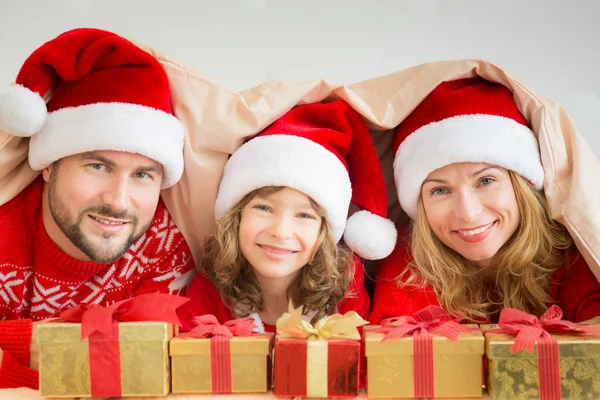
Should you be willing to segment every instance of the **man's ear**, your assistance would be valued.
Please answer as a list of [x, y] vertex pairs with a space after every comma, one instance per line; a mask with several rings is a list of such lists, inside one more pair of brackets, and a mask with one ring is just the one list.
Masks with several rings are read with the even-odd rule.
[[55, 167], [54, 163], [49, 166], [45, 168], [42, 170], [42, 174], [43, 178], [46, 183], [49, 182], [51, 172], [53, 167]]

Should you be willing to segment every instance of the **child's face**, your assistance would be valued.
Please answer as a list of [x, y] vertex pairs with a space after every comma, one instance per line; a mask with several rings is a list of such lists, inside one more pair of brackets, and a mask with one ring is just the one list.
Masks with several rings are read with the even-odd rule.
[[322, 217], [315, 211], [308, 196], [301, 192], [287, 187], [276, 192], [266, 195], [257, 195], [243, 208], [239, 232], [240, 247], [244, 256], [252, 266], [259, 278], [292, 278], [299, 273], [300, 269], [309, 262], [316, 247], [322, 221]]

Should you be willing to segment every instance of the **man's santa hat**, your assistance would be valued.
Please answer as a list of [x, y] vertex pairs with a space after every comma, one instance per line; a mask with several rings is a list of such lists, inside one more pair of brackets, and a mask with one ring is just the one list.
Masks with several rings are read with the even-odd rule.
[[[344, 237], [345, 243], [358, 255], [367, 259], [382, 259], [392, 252], [396, 241], [396, 231], [392, 222], [387, 219], [387, 202], [384, 179], [377, 155], [367, 127], [358, 113], [342, 100], [332, 102], [297, 106], [239, 148], [228, 161], [225, 167], [216, 202], [215, 213], [217, 219], [221, 218], [249, 193], [256, 189], [268, 186], [286, 186], [303, 192], [325, 209], [336, 241]], [[362, 208], [347, 220], [348, 209], [351, 202]]]
[[[96, 29], [83, 28], [69, 31], [46, 43], [32, 53], [24, 63], [13, 85], [0, 90], [0, 129], [12, 135], [31, 138], [29, 145], [29, 163], [34, 170], [40, 170], [66, 156], [97, 150], [112, 150], [139, 153], [162, 164], [164, 174], [162, 186], [166, 188], [176, 183], [183, 173], [183, 124], [172, 115], [168, 79], [159, 62], [151, 55], [125, 39], [113, 33]], [[43, 98], [52, 91], [52, 95], [47, 105]]]
[[541, 162], [536, 136], [529, 128], [525, 119], [517, 107], [511, 92], [501, 84], [490, 82], [480, 78], [469, 78], [453, 81], [443, 82], [434, 89], [397, 128], [393, 142], [394, 160], [394, 174], [400, 205], [411, 218], [415, 218], [422, 184], [429, 174], [435, 170], [453, 163], [468, 162], [478, 162], [492, 164], [514, 171], [527, 179], [538, 189], [543, 188], [544, 172]]

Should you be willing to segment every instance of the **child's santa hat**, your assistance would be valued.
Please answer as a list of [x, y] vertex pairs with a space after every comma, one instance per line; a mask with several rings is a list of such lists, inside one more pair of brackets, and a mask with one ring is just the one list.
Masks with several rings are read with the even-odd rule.
[[[340, 240], [343, 234], [346, 244], [361, 257], [368, 259], [382, 259], [392, 252], [396, 241], [396, 231], [392, 222], [386, 219], [387, 211], [387, 202], [384, 178], [374, 146], [366, 126], [358, 113], [342, 100], [332, 102], [297, 106], [239, 148], [228, 161], [225, 167], [216, 202], [215, 213], [217, 219], [221, 218], [249, 193], [256, 189], [268, 186], [286, 186], [303, 192], [325, 209], [336, 240]], [[350, 201], [363, 209], [347, 219]]]
[[528, 127], [525, 119], [517, 107], [511, 92], [501, 84], [490, 82], [480, 78], [469, 78], [440, 83], [397, 128], [393, 142], [394, 160], [394, 174], [400, 205], [411, 218], [415, 218], [422, 184], [428, 175], [435, 170], [452, 163], [467, 162], [477, 162], [493, 164], [514, 171], [527, 179], [538, 189], [543, 188], [544, 172], [541, 162], [536, 136]]
[[[29, 145], [29, 163], [34, 170], [40, 170], [66, 156], [97, 150], [112, 150], [138, 153], [155, 160], [163, 165], [163, 188], [171, 186], [179, 180], [183, 171], [183, 125], [172, 114], [168, 79], [159, 62], [151, 55], [118, 35], [103, 30], [83, 28], [69, 31], [46, 43], [32, 53], [23, 65], [13, 85], [0, 90], [0, 130], [13, 135], [31, 138]], [[43, 97], [52, 91], [53, 95], [46, 106]]]

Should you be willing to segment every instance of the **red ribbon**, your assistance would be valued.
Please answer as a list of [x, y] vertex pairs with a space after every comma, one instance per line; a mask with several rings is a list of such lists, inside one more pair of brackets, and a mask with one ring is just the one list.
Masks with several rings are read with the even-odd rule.
[[151, 321], [167, 322], [176, 325], [181, 325], [176, 313], [177, 308], [190, 299], [172, 295], [157, 293], [149, 293], [118, 302], [108, 307], [103, 307], [95, 304], [89, 305], [82, 304], [64, 311], [60, 315], [60, 322], [68, 322], [81, 323], [81, 340], [88, 338], [90, 366], [90, 388], [92, 397], [121, 397], [121, 373], [118, 322]]
[[247, 318], [228, 321], [221, 326], [216, 317], [212, 315], [205, 315], [192, 318], [192, 323], [197, 326], [189, 332], [178, 336], [184, 338], [210, 338], [211, 350], [211, 367], [212, 389], [213, 393], [232, 393], [232, 376], [231, 363], [230, 338], [235, 336], [240, 337], [244, 337], [251, 336], [253, 331], [256, 327], [253, 318]]
[[471, 331], [468, 327], [463, 326], [459, 322], [462, 318], [454, 319], [443, 309], [438, 306], [429, 306], [411, 315], [385, 319], [381, 323], [381, 327], [370, 331], [386, 333], [382, 341], [413, 335], [414, 398], [434, 398], [433, 339], [432, 334], [442, 335], [455, 342], [461, 333]]
[[538, 343], [538, 371], [541, 400], [557, 400], [561, 398], [559, 351], [558, 341], [550, 335], [550, 333], [563, 334], [591, 334], [600, 337], [600, 329], [575, 323], [570, 321], [562, 320], [563, 312], [557, 305], [552, 305], [539, 319], [533, 315], [513, 308], [505, 308], [501, 311], [498, 324], [501, 329], [491, 330], [485, 333], [500, 332], [516, 335], [515, 341], [511, 347], [511, 355], [523, 349], [531, 354]]

